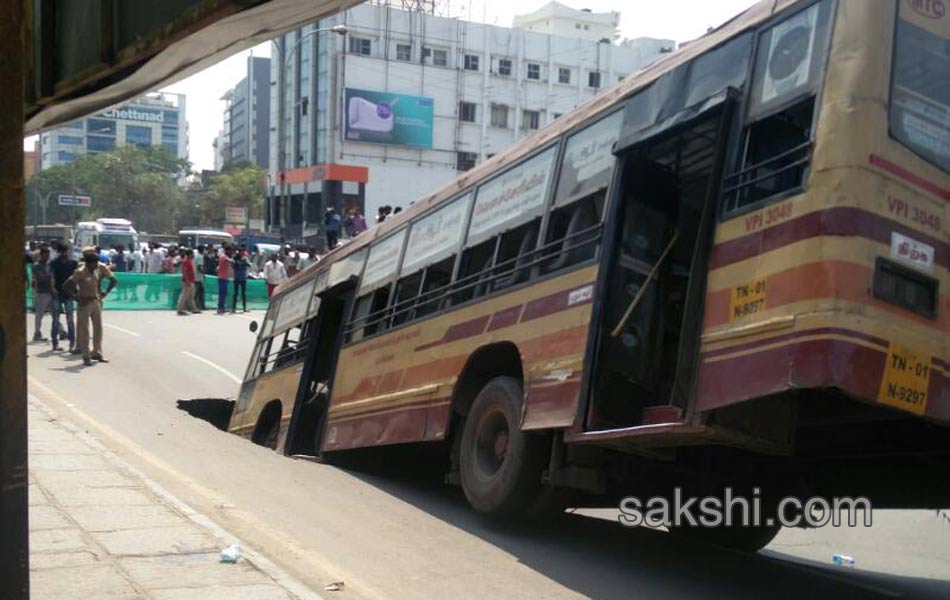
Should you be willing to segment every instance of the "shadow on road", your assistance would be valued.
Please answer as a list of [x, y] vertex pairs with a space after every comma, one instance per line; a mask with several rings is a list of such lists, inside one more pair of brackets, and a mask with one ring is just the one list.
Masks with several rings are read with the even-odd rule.
[[226, 432], [234, 405], [234, 401], [222, 399], [210, 398], [200, 398], [202, 399], [180, 400], [176, 401], [178, 409], [183, 411], [194, 417], [208, 422], [218, 429]]
[[444, 449], [433, 445], [420, 448], [388, 448], [386, 453], [347, 452], [333, 458], [333, 462], [365, 482], [487, 542], [516, 557], [522, 564], [586, 597], [607, 600], [638, 598], [726, 598], [730, 600], [767, 598], [852, 599], [870, 600], [887, 598], [950, 599], [950, 581], [946, 581], [837, 568], [767, 550], [757, 554], [745, 554], [676, 538], [662, 531], [640, 528], [625, 528], [615, 521], [570, 513], [556, 518], [534, 521], [508, 521], [481, 516], [469, 508], [460, 489], [441, 484], [446, 468]]

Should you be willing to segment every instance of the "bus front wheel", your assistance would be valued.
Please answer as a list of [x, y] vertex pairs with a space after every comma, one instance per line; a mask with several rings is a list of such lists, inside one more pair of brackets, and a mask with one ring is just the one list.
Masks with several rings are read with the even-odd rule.
[[468, 502], [479, 512], [500, 515], [521, 515], [529, 511], [543, 489], [541, 481], [550, 448], [548, 436], [520, 430], [520, 418], [522, 411], [522, 384], [518, 379], [510, 377], [496, 377], [488, 382], [478, 394], [465, 421], [460, 448], [460, 471], [461, 483]]

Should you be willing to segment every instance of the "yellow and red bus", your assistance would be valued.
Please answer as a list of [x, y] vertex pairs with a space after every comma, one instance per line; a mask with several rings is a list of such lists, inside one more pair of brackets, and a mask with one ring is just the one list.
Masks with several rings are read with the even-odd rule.
[[[948, 203], [950, 199], [950, 19], [943, 0], [767, 0], [632, 76], [339, 249], [280, 288], [265, 319], [230, 424], [231, 431], [290, 454], [310, 451], [330, 457], [343, 449], [442, 441], [450, 458], [448, 481], [460, 483], [469, 502], [481, 512], [511, 514], [538, 511], [570, 489], [578, 506], [633, 491], [664, 493], [676, 485], [702, 494], [729, 487], [763, 489], [766, 495], [864, 495], [881, 507], [946, 506], [950, 492], [944, 473], [950, 464], [950, 387], [948, 383]], [[691, 532], [739, 548], [758, 549], [775, 536], [777, 526]]]

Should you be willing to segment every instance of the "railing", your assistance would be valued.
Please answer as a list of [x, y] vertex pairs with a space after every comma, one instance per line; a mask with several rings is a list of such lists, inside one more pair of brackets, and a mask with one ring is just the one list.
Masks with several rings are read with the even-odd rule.
[[[777, 178], [794, 170], [807, 166], [811, 159], [812, 141], [808, 141], [789, 149], [765, 160], [725, 176], [722, 192], [724, 213], [729, 213], [741, 207], [768, 198], [758, 198], [748, 201], [750, 188], [759, 183]], [[784, 192], [801, 184], [800, 176], [797, 183], [774, 190], [773, 194]], [[787, 160], [791, 161], [763, 174], [758, 174], [760, 170], [781, 163]]]
[[[602, 224], [598, 224], [557, 240], [523, 255], [517, 256], [468, 275], [442, 287], [422, 293], [412, 298], [352, 320], [345, 331], [348, 340], [356, 332], [362, 329], [376, 327], [372, 333], [389, 329], [400, 315], [409, 315], [406, 319], [395, 324], [402, 325], [442, 309], [502, 290], [537, 276], [546, 262], [552, 262], [588, 246], [595, 246], [589, 259], [596, 259], [602, 234]], [[434, 305], [436, 309], [422, 314], [415, 314], [419, 307]], [[565, 260], [565, 264], [545, 272], [553, 272], [574, 263]], [[471, 296], [465, 297], [470, 290]]]

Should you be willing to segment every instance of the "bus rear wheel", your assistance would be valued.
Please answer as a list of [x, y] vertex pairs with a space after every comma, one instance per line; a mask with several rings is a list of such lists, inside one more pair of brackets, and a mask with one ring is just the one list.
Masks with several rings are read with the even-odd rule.
[[466, 419], [462, 435], [460, 454], [460, 475], [462, 487], [469, 503], [481, 513], [510, 516], [523, 515], [535, 504], [542, 490], [542, 474], [547, 462], [550, 447], [548, 435], [521, 431], [519, 424], [522, 411], [522, 383], [513, 377], [496, 377], [488, 382], [478, 394]]

